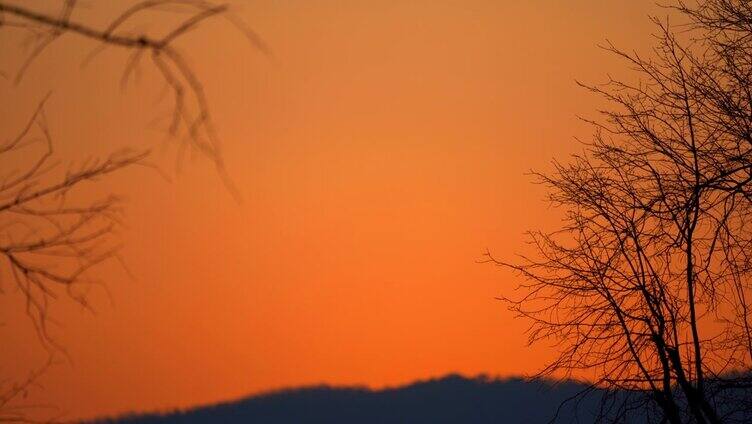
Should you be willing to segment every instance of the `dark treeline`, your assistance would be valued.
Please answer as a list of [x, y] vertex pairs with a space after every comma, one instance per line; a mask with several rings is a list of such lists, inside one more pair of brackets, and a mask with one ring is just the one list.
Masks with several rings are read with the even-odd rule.
[[[283, 390], [249, 397], [229, 402], [162, 413], [132, 414], [89, 422], [85, 424], [140, 424], [279, 423], [325, 423], [329, 424], [360, 423], [460, 423], [475, 424], [498, 423], [589, 423], [612, 419], [624, 423], [644, 423], [656, 418], [649, 408], [625, 409], [631, 400], [644, 397], [646, 392], [608, 391], [575, 381], [529, 380], [519, 378], [495, 379], [484, 377], [469, 378], [457, 375], [450, 375], [443, 378], [416, 382], [406, 386], [377, 390], [358, 387], [342, 387], [320, 386]], [[752, 394], [748, 389], [727, 390], [726, 407], [721, 407], [721, 413], [740, 410], [736, 405], [750, 401]], [[686, 399], [682, 397], [681, 390], [675, 390], [678, 402], [686, 407]], [[736, 414], [727, 418], [739, 421], [750, 418]]]
[[[371, 390], [364, 388], [342, 388], [323, 386], [286, 390], [251, 397], [231, 402], [160, 414], [132, 415], [99, 421], [95, 424], [166, 424], [171, 423], [194, 424], [225, 423], [408, 423], [546, 423], [555, 417], [561, 403], [587, 387], [571, 381], [555, 385], [549, 382], [530, 382], [520, 379], [490, 379], [483, 377], [471, 378], [452, 375], [439, 379], [417, 382], [407, 386], [380, 390]], [[557, 422], [592, 422], [604, 392], [594, 391], [575, 404], [563, 404]]]

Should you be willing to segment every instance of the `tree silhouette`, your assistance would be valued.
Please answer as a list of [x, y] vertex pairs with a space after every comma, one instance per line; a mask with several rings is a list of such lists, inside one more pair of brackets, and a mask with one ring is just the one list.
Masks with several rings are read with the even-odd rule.
[[752, 416], [747, 376], [752, 364], [750, 245], [752, 158], [752, 96], [750, 92], [752, 61], [750, 6], [742, 0], [708, 0], [693, 8], [679, 2], [677, 8], [690, 22], [675, 33], [666, 21], [654, 20], [657, 30], [655, 48], [648, 58], [607, 45], [605, 49], [623, 58], [638, 75], [637, 82], [613, 79], [602, 85], [584, 87], [606, 99], [611, 106], [593, 124], [595, 133], [582, 152], [565, 163], [555, 162], [553, 174], [534, 174], [549, 190], [551, 203], [564, 211], [564, 225], [554, 233], [530, 232], [534, 254], [512, 263], [488, 256], [488, 261], [513, 269], [525, 278], [519, 298], [503, 298], [514, 312], [531, 321], [529, 341], [558, 340], [559, 354], [539, 375], [589, 373], [595, 376], [592, 387], [608, 388], [601, 419], [619, 422], [633, 408], [647, 410], [656, 422], [684, 423], [749, 422]]
[[[135, 165], [148, 165], [149, 150], [119, 150], [102, 159], [87, 159], [77, 166], [60, 164], [56, 157], [52, 135], [45, 120], [45, 105], [49, 95], [40, 101], [37, 108], [10, 138], [0, 144], [0, 255], [2, 280], [11, 281], [26, 299], [26, 311], [34, 324], [41, 343], [52, 353], [64, 351], [48, 333], [48, 305], [63, 295], [88, 308], [87, 289], [101, 282], [93, 271], [102, 262], [117, 258], [119, 246], [115, 232], [121, 222], [121, 199], [114, 195], [94, 200], [85, 200], [76, 192], [85, 184], [102, 184], [102, 178]], [[19, 84], [36, 59], [63, 34], [70, 34], [90, 40], [94, 47], [85, 60], [84, 65], [106, 48], [119, 48], [129, 55], [119, 81], [123, 86], [145, 58], [149, 60], [173, 95], [173, 107], [168, 133], [212, 161], [228, 189], [237, 196], [225, 169], [206, 96], [201, 81], [175, 45], [183, 36], [208, 20], [221, 18], [238, 29], [256, 48], [269, 53], [261, 39], [230, 11], [227, 5], [207, 0], [141, 0], [112, 17], [107, 26], [98, 28], [74, 19], [76, 0], [62, 0], [59, 15], [46, 14], [27, 7], [0, 0], [0, 30], [24, 32], [31, 41], [28, 56], [14, 75], [0, 74], [9, 83]], [[11, 384], [0, 383], [0, 421], [22, 422], [27, 419], [22, 412], [13, 408], [11, 403], [23, 395], [47, 366], [31, 373], [27, 381]], [[175, 13], [181, 19], [171, 26], [158, 28], [154, 34], [133, 31], [126, 27], [136, 17], [164, 10]]]

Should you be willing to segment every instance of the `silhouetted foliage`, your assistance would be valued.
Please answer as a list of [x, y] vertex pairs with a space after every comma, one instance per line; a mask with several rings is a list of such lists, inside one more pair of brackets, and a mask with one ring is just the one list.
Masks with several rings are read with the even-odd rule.
[[587, 372], [596, 376], [592, 386], [636, 394], [620, 400], [625, 408], [656, 409], [655, 422], [684, 423], [750, 422], [752, 416], [746, 371], [752, 369], [752, 334], [750, 330], [750, 274], [752, 151], [752, 44], [752, 7], [744, 0], [708, 0], [691, 7], [681, 3], [677, 8], [690, 21], [676, 33], [665, 21], [654, 20], [657, 29], [655, 49], [648, 58], [607, 45], [605, 49], [623, 58], [639, 77], [635, 83], [610, 78], [604, 85], [582, 86], [606, 99], [612, 107], [601, 112], [602, 118], [591, 122], [595, 128], [594, 140], [584, 143], [585, 151], [565, 163], [555, 162], [553, 174], [536, 174], [539, 181], [550, 189], [550, 202], [565, 211], [564, 225], [554, 233], [530, 232], [531, 243], [537, 254], [513, 263], [489, 257], [491, 262], [514, 269], [527, 279], [519, 299], [504, 298], [518, 315], [532, 321], [530, 343], [552, 338], [559, 341], [560, 353], [540, 374]]

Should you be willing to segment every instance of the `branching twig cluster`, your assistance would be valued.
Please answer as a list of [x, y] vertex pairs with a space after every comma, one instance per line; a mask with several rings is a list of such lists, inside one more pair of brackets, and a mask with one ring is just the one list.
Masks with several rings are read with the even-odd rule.
[[[77, 198], [71, 199], [71, 193], [84, 184], [98, 181], [102, 177], [143, 161], [148, 155], [148, 151], [119, 151], [102, 160], [90, 159], [77, 166], [62, 170], [60, 163], [55, 161], [52, 139], [46, 123], [44, 111], [45, 98], [19, 133], [0, 146], [0, 158], [8, 162], [15, 161], [26, 162], [22, 168], [3, 172], [0, 176], [0, 259], [4, 261], [3, 277], [10, 277], [16, 288], [25, 295], [27, 312], [33, 320], [42, 341], [46, 344], [55, 344], [47, 329], [47, 314], [49, 302], [57, 297], [61, 288], [71, 298], [85, 307], [89, 306], [86, 299], [86, 286], [98, 283], [88, 272], [95, 266], [116, 255], [118, 247], [110, 239], [120, 221], [119, 198], [112, 196], [93, 201], [82, 201]], [[41, 140], [32, 136], [34, 131], [41, 133]]]
[[35, 420], [29, 417], [27, 412], [32, 407], [28, 406], [20, 406], [15, 404], [20, 400], [27, 399], [29, 391], [39, 386], [38, 380], [52, 364], [52, 358], [50, 358], [43, 366], [29, 373], [25, 379], [19, 382], [14, 382], [0, 381], [0, 422], [9, 423], [36, 424], [52, 424], [55, 420]]

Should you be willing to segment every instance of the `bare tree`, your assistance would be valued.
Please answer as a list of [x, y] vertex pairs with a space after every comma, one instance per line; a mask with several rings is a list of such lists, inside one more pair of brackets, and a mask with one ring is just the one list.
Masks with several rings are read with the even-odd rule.
[[[87, 294], [90, 286], [103, 284], [94, 271], [97, 266], [105, 261], [119, 258], [116, 231], [122, 221], [121, 199], [114, 195], [92, 200], [79, 194], [81, 187], [90, 184], [101, 184], [104, 177], [136, 165], [147, 165], [148, 150], [119, 150], [100, 160], [84, 153], [84, 160], [77, 165], [60, 163], [55, 154], [53, 136], [45, 117], [45, 107], [49, 94], [9, 138], [0, 144], [0, 265], [0, 281], [12, 281], [15, 288], [24, 295], [27, 313], [34, 324], [42, 344], [52, 353], [63, 351], [48, 331], [48, 305], [61, 296], [66, 296], [84, 307], [88, 307]], [[230, 11], [228, 5], [206, 0], [140, 0], [111, 18], [107, 26], [99, 28], [75, 20], [76, 0], [63, 0], [58, 15], [39, 12], [25, 6], [0, 0], [0, 30], [24, 32], [30, 41], [29, 53], [15, 75], [0, 74], [9, 83], [20, 84], [37, 57], [66, 33], [90, 40], [93, 45], [84, 65], [106, 48], [118, 48], [129, 54], [119, 82], [124, 86], [143, 60], [147, 58], [173, 96], [172, 116], [167, 130], [170, 135], [181, 140], [183, 146], [197, 150], [214, 163], [219, 175], [232, 193], [237, 194], [227, 174], [206, 96], [201, 81], [176, 45], [183, 36], [210, 19], [221, 18], [241, 31], [256, 48], [269, 53], [261, 39]], [[28, 419], [11, 404], [37, 380], [41, 371], [32, 373], [27, 381], [0, 387], [0, 420], [21, 422]], [[128, 28], [129, 22], [142, 15], [166, 10], [179, 13], [180, 20], [171, 26], [159, 28], [155, 33], [134, 32]], [[2, 285], [0, 292], [9, 288]]]
[[746, 376], [752, 366], [750, 251], [752, 236], [749, 226], [752, 145], [750, 141], [750, 48], [743, 39], [752, 34], [750, 27], [743, 37], [726, 37], [711, 26], [711, 18], [724, 19], [716, 7], [746, 5], [746, 1], [710, 0], [695, 8], [679, 5], [691, 23], [677, 35], [665, 22], [654, 20], [658, 30], [656, 47], [648, 58], [607, 45], [606, 49], [623, 58], [638, 75], [637, 83], [611, 79], [604, 85], [584, 87], [603, 97], [612, 105], [594, 125], [596, 134], [583, 153], [564, 163], [554, 162], [555, 171], [551, 175], [535, 174], [550, 190], [550, 201], [565, 211], [565, 226], [553, 233], [531, 232], [530, 239], [537, 254], [514, 263], [489, 257], [489, 261], [517, 271], [527, 280], [518, 299], [505, 298], [513, 312], [532, 321], [529, 342], [558, 339], [559, 354], [539, 375], [589, 373], [595, 376], [592, 387], [608, 388], [608, 407], [601, 411], [602, 420], [620, 421], [639, 410], [655, 421], [677, 423], [748, 422], [752, 417]]

